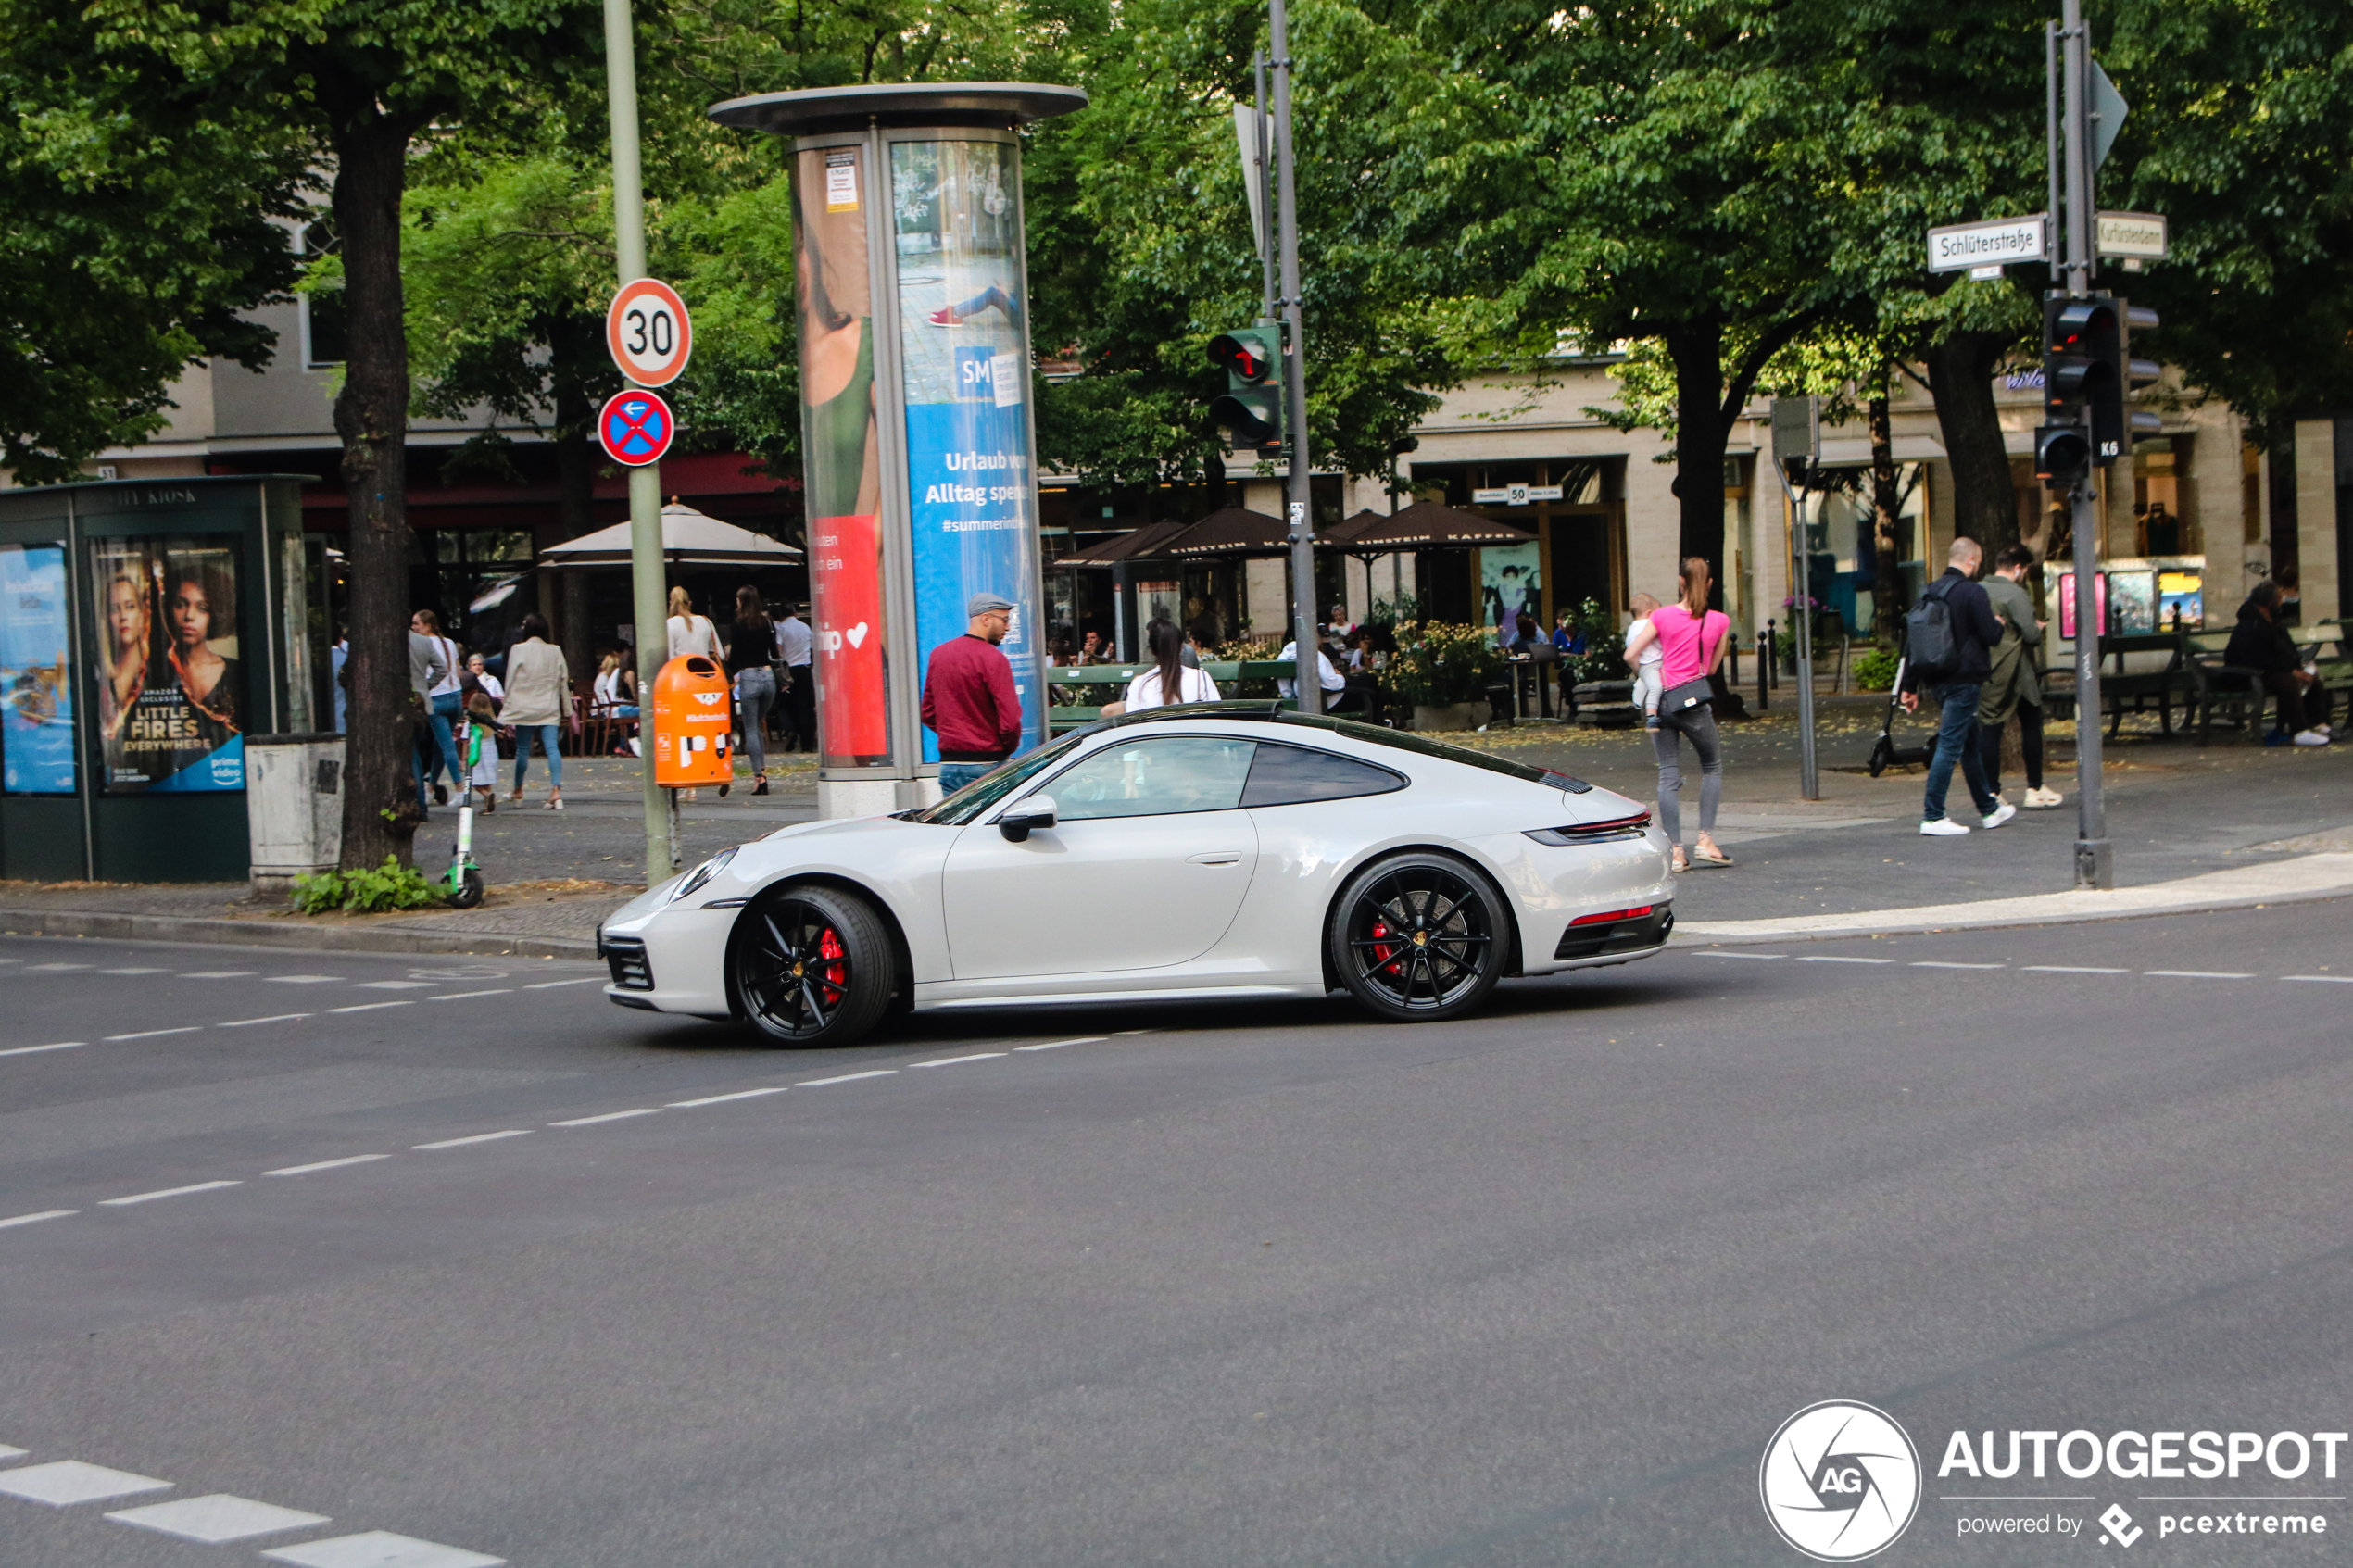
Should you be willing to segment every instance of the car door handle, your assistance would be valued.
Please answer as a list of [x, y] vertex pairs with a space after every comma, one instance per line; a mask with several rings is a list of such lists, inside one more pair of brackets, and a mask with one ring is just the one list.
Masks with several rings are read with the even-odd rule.
[[1226, 865], [1239, 862], [1242, 858], [1241, 851], [1224, 850], [1200, 853], [1188, 857], [1189, 863], [1207, 865]]

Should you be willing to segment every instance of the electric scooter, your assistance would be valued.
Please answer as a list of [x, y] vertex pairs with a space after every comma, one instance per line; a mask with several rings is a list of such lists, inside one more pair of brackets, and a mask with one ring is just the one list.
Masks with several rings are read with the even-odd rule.
[[473, 820], [472, 775], [491, 733], [488, 727], [469, 718], [467, 744], [462, 760], [463, 770], [458, 782], [459, 788], [459, 829], [450, 869], [441, 880], [447, 903], [455, 908], [469, 909], [481, 904], [486, 887], [472, 852], [472, 834]]
[[1900, 700], [1908, 657], [1899, 657], [1899, 663], [1883, 720], [1882, 728], [1873, 746], [1869, 763], [1869, 774], [1874, 778], [1881, 776], [1888, 767], [1895, 765], [1924, 765], [1932, 759], [1932, 744], [1915, 748], [1899, 747], [1893, 739], [1892, 729], [1900, 707]]

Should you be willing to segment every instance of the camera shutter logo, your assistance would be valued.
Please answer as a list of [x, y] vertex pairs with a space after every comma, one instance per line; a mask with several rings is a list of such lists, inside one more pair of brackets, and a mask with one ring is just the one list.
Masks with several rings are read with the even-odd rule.
[[1852, 1401], [1831, 1400], [1811, 1405], [1787, 1419], [1768, 1445], [1759, 1471], [1760, 1497], [1768, 1520], [1786, 1542], [1805, 1555], [1824, 1562], [1855, 1562], [1872, 1556], [1895, 1541], [1912, 1522], [1921, 1495], [1921, 1467], [1918, 1453], [1903, 1428], [1882, 1411]]

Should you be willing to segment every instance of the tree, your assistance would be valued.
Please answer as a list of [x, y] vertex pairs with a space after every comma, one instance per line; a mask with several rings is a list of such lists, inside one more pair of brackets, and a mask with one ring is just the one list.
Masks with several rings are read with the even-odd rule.
[[82, 16], [39, 0], [0, 0], [0, 463], [24, 483], [77, 478], [85, 459], [110, 445], [137, 444], [167, 422], [171, 383], [188, 366], [214, 357], [257, 369], [267, 360], [274, 335], [236, 314], [284, 292], [296, 267], [280, 222], [296, 213], [305, 173], [301, 144], [267, 121], [215, 119], [188, 93], [157, 94], [132, 119], [119, 94], [98, 92], [57, 65], [94, 52], [94, 30]]
[[[401, 207], [414, 142], [424, 132], [497, 118], [527, 97], [518, 87], [595, 68], [597, 12], [580, 0], [485, 0], [458, 7], [425, 0], [200, 0], [162, 9], [140, 0], [98, 0], [87, 7], [95, 46], [92, 59], [60, 62], [89, 92], [139, 120], [152, 99], [184, 101], [223, 123], [273, 123], [302, 142], [331, 176], [331, 205], [340, 242], [349, 352], [334, 415], [348, 506], [351, 599], [350, 719], [343, 847], [346, 868], [376, 864], [388, 853], [407, 859], [421, 812], [410, 780], [409, 720], [421, 710], [408, 680], [406, 587], [410, 541], [405, 501], [407, 419], [410, 389], [401, 272]], [[62, 14], [69, 0], [18, 0]]]

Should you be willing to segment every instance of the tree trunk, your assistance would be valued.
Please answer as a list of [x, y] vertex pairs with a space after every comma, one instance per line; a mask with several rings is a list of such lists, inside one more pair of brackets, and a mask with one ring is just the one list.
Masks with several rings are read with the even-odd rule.
[[[1990, 561], [2001, 549], [2019, 542], [2017, 506], [1992, 386], [1993, 376], [2018, 339], [2008, 332], [1956, 332], [1931, 349], [1925, 361], [1954, 484], [1954, 534], [1977, 540]], [[1930, 562], [1931, 577], [1941, 571], [1941, 563]]]
[[1889, 395], [1889, 368], [1881, 365], [1866, 408], [1870, 445], [1874, 536], [1873, 637], [1884, 646], [1894, 647], [1900, 637], [1904, 582], [1900, 567], [1900, 491], [1892, 448], [1892, 423]]
[[388, 854], [408, 864], [421, 817], [412, 771], [413, 734], [425, 711], [409, 683], [408, 656], [409, 582], [412, 538], [405, 508], [405, 440], [409, 385], [400, 271], [400, 216], [410, 123], [361, 108], [342, 119], [334, 138], [336, 169], [332, 200], [343, 244], [349, 359], [334, 411], [349, 517], [350, 692], [341, 865], [346, 870], [379, 865]]
[[1724, 415], [1723, 327], [1719, 319], [1709, 318], [1671, 326], [1663, 336], [1677, 371], [1677, 476], [1675, 486], [1680, 509], [1679, 558], [1700, 555], [1709, 562], [1719, 603], [1724, 562], [1724, 457], [1729, 426]]

